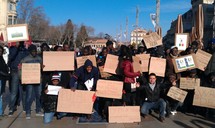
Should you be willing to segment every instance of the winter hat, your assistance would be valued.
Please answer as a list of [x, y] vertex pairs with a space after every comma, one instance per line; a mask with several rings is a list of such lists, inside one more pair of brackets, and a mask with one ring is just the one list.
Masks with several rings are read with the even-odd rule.
[[30, 45], [28, 49], [30, 52], [33, 51], [37, 51], [37, 47], [36, 46], [32, 44], [33, 45]]
[[169, 49], [173, 50], [171, 49], [177, 48], [178, 50], [177, 46], [173, 46]]
[[87, 59], [84, 64], [84, 66], [85, 68], [89, 66], [93, 66], [92, 60], [91, 62], [89, 59]]
[[53, 76], [52, 74], [52, 79], [50, 80], [59, 80], [60, 82], [61, 78], [60, 80], [60, 75], [58, 74], [54, 74]]
[[112, 45], [113, 43], [113, 42], [109, 40], [106, 42], [106, 46]]

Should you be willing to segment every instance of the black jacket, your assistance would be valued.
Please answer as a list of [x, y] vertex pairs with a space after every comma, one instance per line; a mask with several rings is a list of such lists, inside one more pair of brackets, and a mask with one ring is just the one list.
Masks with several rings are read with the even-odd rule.
[[3, 58], [3, 56], [0, 56], [0, 80], [7, 80], [9, 77], [9, 75], [8, 70], [9, 72], [8, 67]]

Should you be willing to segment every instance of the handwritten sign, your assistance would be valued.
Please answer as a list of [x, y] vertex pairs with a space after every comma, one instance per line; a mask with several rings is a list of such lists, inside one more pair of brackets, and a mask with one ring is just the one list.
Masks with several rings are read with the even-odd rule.
[[44, 66], [43, 71], [70, 71], [74, 70], [74, 52], [70, 52], [62, 51], [64, 52], [57, 51], [59, 52], [54, 51], [56, 52], [43, 52], [43, 64], [45, 67]]
[[166, 66], [166, 59], [159, 58], [153, 57], [151, 57], [150, 62], [149, 70], [149, 74], [152, 73], [154, 73], [158, 76], [164, 77], [165, 76]]
[[77, 90], [74, 92], [69, 89], [61, 89], [59, 92], [58, 97], [57, 112], [61, 112], [76, 113], [91, 114], [92, 112], [93, 106], [94, 100], [93, 102], [93, 97], [95, 93], [96, 92], [90, 91], [85, 91]]
[[215, 94], [215, 90], [214, 88], [200, 87], [195, 87], [195, 92], [194, 96], [193, 105], [198, 106], [211, 108], [215, 109], [215, 104], [214, 100]]
[[40, 84], [41, 80], [40, 82], [41, 74], [41, 65], [38, 63], [22, 63], [22, 66], [21, 75], [22, 73], [21, 78], [21, 83], [24, 84]]
[[188, 55], [180, 57], [173, 59], [172, 59], [174, 67], [176, 73], [186, 71], [188, 69], [194, 69], [198, 67], [197, 64], [197, 63], [196, 59], [195, 54], [191, 54], [189, 55]]
[[148, 72], [148, 68], [149, 64], [150, 54], [139, 54], [135, 56], [133, 56], [133, 59], [134, 63], [133, 61], [134, 72], [139, 72], [137, 71], [144, 72]]
[[200, 86], [200, 79], [198, 78], [194, 79], [196, 78], [182, 78], [181, 76], [180, 81], [180, 88], [183, 89], [190, 89], [188, 90], [192, 89], [191, 90], [195, 89], [196, 86]]
[[156, 32], [152, 32], [154, 33], [150, 33], [149, 35], [143, 35], [143, 39], [147, 48], [147, 49], [152, 48], [157, 46], [162, 45], [162, 39]]
[[114, 106], [109, 107], [109, 123], [128, 123], [141, 122], [140, 111], [140, 107], [138, 106]]
[[203, 70], [201, 71], [205, 71], [205, 69], [207, 66], [212, 56], [212, 55], [200, 49], [199, 48], [196, 54], [196, 58], [198, 65], [198, 69]]
[[84, 65], [85, 61], [88, 59], [92, 61], [93, 65], [93, 66], [97, 67], [96, 60], [96, 59], [95, 55], [91, 55], [89, 56], [84, 56], [78, 57], [76, 58], [77, 62], [77, 68], [78, 68]]
[[179, 51], [183, 51], [186, 50], [187, 46], [188, 48], [189, 34], [187, 33], [176, 33], [175, 36], [175, 47], [176, 45]]
[[101, 80], [101, 79], [97, 81], [96, 96], [101, 97], [109, 98], [120, 99], [122, 98], [123, 82], [117, 81], [105, 80]]
[[116, 70], [118, 66], [118, 61], [119, 63], [118, 58], [118, 56], [113, 55], [109, 54], [108, 53], [104, 67], [104, 72], [113, 73], [111, 74], [116, 74]]
[[178, 88], [173, 86], [173, 88], [172, 86], [167, 94], [167, 96], [168, 96], [174, 99], [183, 103], [185, 98], [186, 98], [187, 92], [182, 90]]

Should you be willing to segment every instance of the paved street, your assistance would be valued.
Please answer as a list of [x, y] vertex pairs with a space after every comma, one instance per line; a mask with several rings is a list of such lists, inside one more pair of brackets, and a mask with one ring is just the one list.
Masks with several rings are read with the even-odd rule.
[[[215, 128], [215, 119], [207, 119], [199, 115], [188, 114], [178, 113], [178, 114], [166, 119], [164, 123], [162, 123], [157, 119], [157, 115], [156, 113], [152, 113], [147, 119], [142, 119], [142, 122], [138, 124], [139, 123], [123, 124], [79, 124], [78, 125], [77, 120], [72, 120], [72, 117], [66, 117], [60, 120], [53, 119], [55, 120], [52, 123], [47, 125], [43, 124], [42, 119], [42, 117], [36, 117], [34, 112], [33, 111], [31, 120], [26, 120], [25, 118], [25, 114], [22, 110], [20, 106], [12, 117], [10, 117], [6, 116], [0, 119], [0, 128], [70, 128], [121, 128], [138, 128], [142, 127], [151, 128], [199, 128]], [[4, 106], [6, 107], [5, 110], [5, 114], [8, 114], [8, 108], [7, 106], [9, 93], [8, 92], [8, 87], [7, 90], [5, 94], [4, 95], [5, 102]], [[32, 109], [34, 109], [34, 105], [33, 103]]]

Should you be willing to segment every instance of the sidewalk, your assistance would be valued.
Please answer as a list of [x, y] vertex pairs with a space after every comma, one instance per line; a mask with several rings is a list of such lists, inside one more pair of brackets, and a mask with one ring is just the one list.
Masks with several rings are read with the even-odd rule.
[[[199, 115], [178, 113], [175, 115], [168, 118], [167, 117], [163, 124], [157, 119], [158, 115], [155, 113], [151, 113], [153, 114], [148, 117], [150, 118], [144, 119], [142, 117], [142, 121], [140, 123], [120, 124], [79, 124], [78, 125], [77, 120], [72, 120], [72, 117], [64, 117], [64, 118], [60, 120], [56, 120], [56, 118], [49, 124], [43, 124], [43, 118], [41, 117], [36, 117], [35, 115], [35, 111], [32, 111], [31, 117], [30, 121], [25, 119], [25, 114], [22, 110], [22, 106], [19, 106], [13, 116], [11, 117], [6, 116], [0, 119], [0, 128], [143, 128], [141, 127], [150, 128], [215, 128], [215, 119], [207, 119]], [[8, 102], [7, 97], [8, 99], [9, 95], [8, 90], [7, 90], [4, 96], [4, 101]], [[5, 110], [5, 114], [8, 114], [8, 107], [6, 107]], [[34, 110], [35, 106], [35, 104], [32, 105], [32, 110]]]

